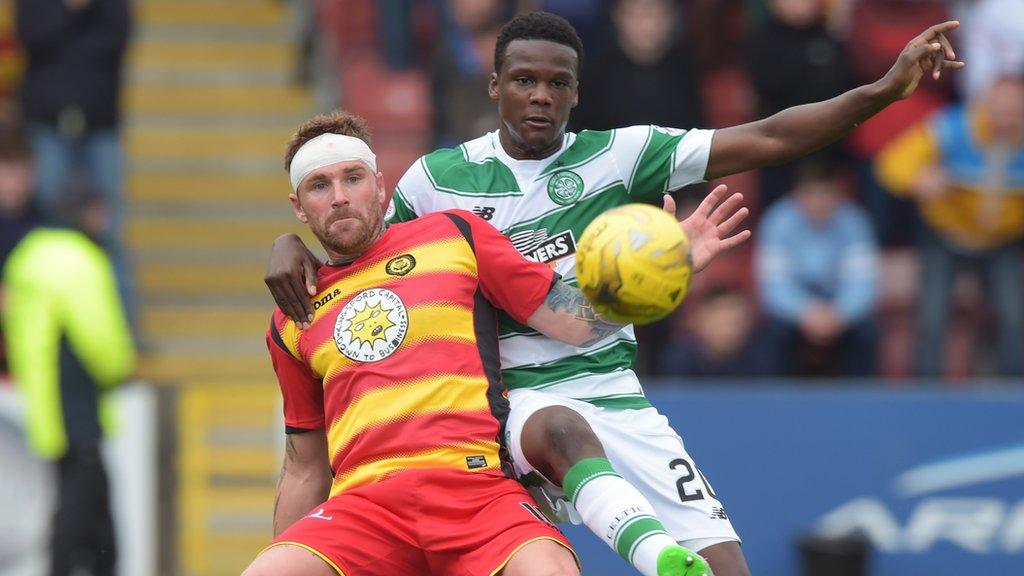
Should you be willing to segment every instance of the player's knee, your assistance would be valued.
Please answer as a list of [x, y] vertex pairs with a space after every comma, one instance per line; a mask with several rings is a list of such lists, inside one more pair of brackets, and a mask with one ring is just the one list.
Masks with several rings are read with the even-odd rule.
[[579, 576], [580, 572], [573, 554], [566, 548], [559, 544], [549, 540], [539, 540], [530, 543], [523, 547], [511, 558], [500, 576]]
[[270, 576], [270, 573], [265, 570], [263, 570], [258, 566], [258, 562], [255, 562], [247, 568], [243, 572], [240, 576]]
[[577, 412], [562, 406], [551, 406], [535, 412], [525, 423], [522, 434], [522, 450], [528, 461], [550, 481], [560, 484], [569, 468], [582, 459], [593, 457], [605, 457], [603, 447], [585, 419]]
[[579, 570], [574, 567], [564, 566], [558, 567], [551, 567], [539, 573], [538, 576], [579, 576], [580, 574]]
[[604, 457], [604, 452], [600, 442], [587, 422], [579, 413], [565, 407], [558, 406], [548, 408], [542, 411], [542, 419], [543, 432], [548, 448], [560, 457], [574, 461], [589, 457]]

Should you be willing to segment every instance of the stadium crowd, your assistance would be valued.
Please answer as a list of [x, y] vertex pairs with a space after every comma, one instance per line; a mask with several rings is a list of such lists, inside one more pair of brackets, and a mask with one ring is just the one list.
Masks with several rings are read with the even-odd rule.
[[[953, 379], [981, 375], [1021, 377], [1024, 342], [1022, 247], [1024, 236], [1024, 91], [1024, 22], [1013, 0], [796, 0], [438, 1], [395, 0], [362, 10], [358, 1], [321, 6], [318, 35], [332, 53], [343, 103], [378, 126], [383, 153], [405, 158], [400, 130], [423, 125], [422, 148], [452, 145], [498, 126], [495, 109], [485, 90], [497, 28], [514, 12], [538, 8], [561, 14], [577, 27], [586, 47], [579, 102], [569, 129], [580, 130], [649, 123], [672, 127], [719, 127], [764, 117], [787, 107], [825, 99], [881, 76], [910, 36], [934, 22], [958, 18], [964, 25], [954, 34], [969, 67], [923, 85], [912, 97], [887, 109], [843, 140], [805, 161], [726, 178], [733, 189], [744, 193], [754, 214], [755, 240], [698, 275], [689, 298], [674, 318], [641, 331], [640, 371], [662, 376], [943, 376]], [[362, 98], [352, 93], [367, 74], [362, 62], [378, 61], [382, 76], [407, 87], [411, 76], [425, 79], [420, 100], [396, 111], [380, 106], [360, 106]], [[710, 188], [699, 186], [680, 191], [680, 213]]]
[[[397, 174], [426, 150], [467, 140], [498, 125], [495, 107], [485, 91], [499, 26], [516, 12], [542, 8], [564, 16], [577, 27], [587, 49], [572, 131], [651, 123], [672, 127], [720, 127], [753, 120], [793, 105], [824, 99], [881, 76], [910, 36], [945, 18], [962, 20], [955, 39], [968, 68], [922, 84], [912, 97], [888, 108], [841, 142], [805, 161], [723, 179], [748, 199], [756, 239], [718, 261], [696, 278], [690, 297], [671, 319], [641, 330], [640, 373], [669, 376], [879, 375], [884, 377], [941, 376], [954, 379], [982, 375], [1021, 377], [1024, 354], [1024, 89], [1024, 14], [1016, 0], [523, 0], [292, 0], [297, 14], [296, 49], [303, 54], [294, 80], [316, 85], [324, 109], [340, 104], [371, 122], [385, 167]], [[0, 31], [0, 120], [7, 131], [23, 126], [32, 139], [36, 165], [34, 210], [4, 205], [4, 242], [15, 238], [19, 216], [52, 218], [58, 168], [73, 157], [112, 207], [112, 223], [104, 238], [114, 258], [124, 299], [132, 309], [131, 279], [117, 233], [122, 211], [116, 95], [129, 24], [119, 8], [91, 21], [96, 28], [59, 38], [82, 43], [63, 64], [46, 56], [54, 45], [45, 35], [68, 23], [42, 27], [45, 1], [6, 2], [41, 13], [19, 19], [21, 47], [11, 17]], [[41, 111], [39, 93], [83, 96], [52, 84], [67, 75], [45, 69], [57, 65], [71, 66], [96, 87], [89, 102], [63, 102]], [[687, 213], [710, 187], [702, 184], [679, 192], [680, 213]], [[90, 13], [120, 2], [64, 2]], [[371, 80], [382, 94], [367, 94], [358, 87]]]

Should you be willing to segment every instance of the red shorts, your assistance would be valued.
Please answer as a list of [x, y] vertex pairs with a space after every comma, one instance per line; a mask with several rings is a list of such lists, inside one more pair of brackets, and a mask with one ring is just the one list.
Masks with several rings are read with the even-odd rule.
[[295, 544], [310, 550], [332, 565], [343, 576], [391, 576], [400, 575], [490, 576], [497, 573], [517, 550], [532, 541], [542, 539], [553, 540], [573, 551], [565, 536], [539, 513], [531, 496], [516, 482], [503, 476], [479, 473], [473, 474], [454, 469], [411, 470], [383, 481], [343, 492], [323, 503], [276, 538], [270, 545]]

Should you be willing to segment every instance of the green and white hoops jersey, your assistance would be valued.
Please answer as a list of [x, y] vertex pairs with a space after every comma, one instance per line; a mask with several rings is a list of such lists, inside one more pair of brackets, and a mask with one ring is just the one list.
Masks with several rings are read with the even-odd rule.
[[[441, 149], [420, 158], [400, 180], [387, 216], [392, 221], [405, 221], [427, 213], [456, 208], [474, 212], [508, 236], [519, 251], [529, 259], [550, 263], [566, 282], [575, 284], [575, 242], [594, 217], [613, 207], [635, 201], [659, 202], [663, 193], [704, 179], [713, 131], [672, 129], [653, 126], [635, 126], [615, 130], [566, 133], [560, 151], [542, 160], [514, 160], [501, 148], [497, 130], [452, 149]], [[500, 330], [500, 352], [504, 381], [510, 389], [531, 388], [608, 407], [641, 408], [650, 406], [632, 369], [637, 350], [632, 325], [584, 349], [557, 342], [503, 315]]]

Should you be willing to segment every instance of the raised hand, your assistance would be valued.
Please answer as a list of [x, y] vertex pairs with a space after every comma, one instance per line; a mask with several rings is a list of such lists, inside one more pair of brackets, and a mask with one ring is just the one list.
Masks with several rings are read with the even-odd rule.
[[885, 87], [899, 98], [905, 98], [914, 92], [924, 75], [929, 74], [936, 80], [940, 78], [942, 70], [947, 69], [957, 70], [963, 68], [965, 64], [956, 60], [955, 52], [946, 36], [947, 33], [959, 27], [959, 21], [947, 21], [930, 27], [910, 41], [903, 50], [892, 67], [881, 81]]
[[267, 270], [264, 280], [280, 310], [305, 330], [313, 319], [313, 306], [310, 296], [316, 295], [317, 270], [322, 264], [306, 246], [299, 237], [293, 234], [285, 234], [275, 240]]
[[[691, 215], [679, 222], [690, 243], [691, 256], [694, 273], [698, 272], [707, 266], [715, 256], [722, 252], [733, 248], [741, 244], [751, 237], [751, 232], [747, 228], [735, 234], [731, 234], [749, 214], [748, 208], [742, 207], [743, 197], [742, 193], [735, 193], [726, 198], [729, 189], [723, 184], [714, 188]], [[666, 194], [663, 203], [663, 209], [675, 215], [676, 208], [674, 199]]]

